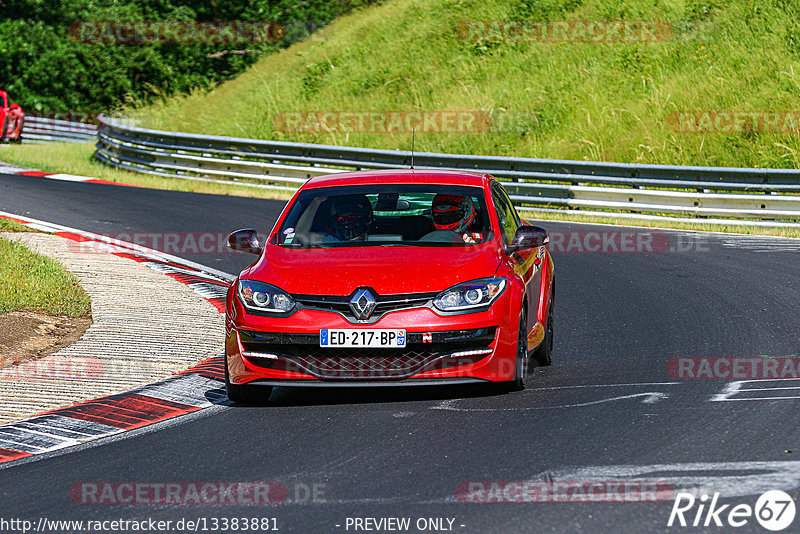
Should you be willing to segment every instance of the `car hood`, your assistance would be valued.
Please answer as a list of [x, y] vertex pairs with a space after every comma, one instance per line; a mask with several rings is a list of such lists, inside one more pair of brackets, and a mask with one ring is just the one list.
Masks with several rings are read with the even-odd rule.
[[326, 295], [348, 295], [360, 287], [370, 287], [380, 294], [396, 294], [426, 292], [438, 292], [458, 283], [494, 275], [500, 262], [499, 254], [493, 243], [488, 243], [467, 247], [410, 247], [400, 246], [355, 248], [289, 249], [270, 244], [258, 262], [242, 273], [241, 277], [267, 282], [293, 294]]

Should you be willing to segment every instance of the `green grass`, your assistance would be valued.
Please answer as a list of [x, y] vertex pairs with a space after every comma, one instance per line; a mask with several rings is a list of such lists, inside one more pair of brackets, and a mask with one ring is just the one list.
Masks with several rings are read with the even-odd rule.
[[[295, 110], [383, 111], [390, 110], [480, 110], [508, 119], [502, 127], [495, 125], [488, 132], [469, 134], [418, 133], [416, 143], [419, 151], [668, 164], [790, 168], [800, 166], [800, 136], [764, 133], [717, 134], [677, 133], [667, 123], [672, 112], [691, 110], [796, 110], [800, 85], [800, 6], [787, 0], [568, 0], [391, 0], [340, 18], [312, 38], [261, 60], [246, 73], [209, 91], [171, 99], [127, 112], [155, 128], [236, 136], [406, 150], [410, 145], [410, 134], [309, 133], [289, 134], [278, 131], [272, 121], [278, 113]], [[467, 42], [458, 38], [457, 27], [462, 20], [668, 20], [674, 32], [670, 41], [651, 43], [567, 43]]]
[[0, 231], [9, 232], [31, 232], [35, 231], [26, 226], [11, 220], [0, 217]]
[[40, 311], [55, 315], [88, 316], [91, 311], [91, 302], [89, 297], [80, 286], [75, 276], [68, 272], [56, 261], [33, 252], [22, 245], [0, 237], [0, 313], [18, 310]]
[[0, 161], [45, 172], [64, 173], [102, 179], [118, 183], [138, 185], [142, 187], [200, 193], [279, 199], [289, 199], [292, 193], [242, 186], [155, 176], [118, 169], [103, 164], [92, 157], [95, 149], [93, 144], [85, 143], [54, 143], [43, 145], [30, 144], [0, 146]]

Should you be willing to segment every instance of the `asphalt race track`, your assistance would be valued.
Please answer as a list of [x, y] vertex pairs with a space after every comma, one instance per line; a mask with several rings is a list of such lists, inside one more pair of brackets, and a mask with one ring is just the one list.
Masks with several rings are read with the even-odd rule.
[[[556, 336], [552, 367], [536, 369], [523, 392], [499, 395], [483, 388], [417, 389], [277, 389], [265, 406], [241, 407], [223, 404], [178, 419], [0, 469], [0, 514], [5, 518], [76, 520], [146, 519], [207, 521], [208, 532], [213, 518], [275, 518], [280, 533], [357, 532], [355, 518], [410, 518], [410, 532], [600, 532], [725, 531], [732, 527], [667, 528], [674, 498], [658, 502], [473, 502], [460, 490], [471, 482], [524, 481], [583, 483], [597, 481], [665, 481], [677, 490], [694, 487], [698, 495], [721, 492], [720, 504], [753, 504], [763, 491], [779, 488], [800, 499], [800, 430], [796, 411], [800, 401], [800, 380], [733, 381], [729, 379], [678, 380], [667, 368], [673, 358], [787, 356], [799, 353], [798, 289], [800, 280], [799, 244], [790, 240], [654, 231], [657, 251], [585, 251], [589, 232], [613, 242], [620, 228], [542, 223], [564, 241], [552, 248], [557, 271]], [[0, 174], [0, 210], [94, 232], [226, 232], [249, 225], [266, 232], [283, 206], [283, 202], [68, 182]], [[288, 495], [276, 505], [193, 504], [169, 505], [76, 503], [70, 488], [82, 483], [280, 482]], [[234, 274], [253, 258], [241, 254], [187, 254], [183, 257]], [[752, 517], [739, 532], [767, 532]], [[569, 239], [584, 241], [567, 251]], [[694, 521], [696, 506], [685, 517]], [[442, 524], [424, 521], [443, 517]]]
[[[148, 247], [153, 239], [147, 237], [150, 233], [175, 234], [179, 238], [178, 245], [167, 247], [166, 253], [186, 246], [186, 253], [176, 254], [187, 259], [230, 273], [237, 273], [251, 262], [254, 256], [223, 249], [223, 254], [198, 253], [201, 245], [196, 243], [196, 250], [183, 238], [190, 233], [198, 237], [204, 234], [224, 237], [235, 229], [247, 227], [269, 230], [285, 202], [228, 196], [219, 196], [64, 181], [24, 176], [0, 175], [0, 210], [48, 221], [71, 227], [114, 237], [128, 235], [131, 242], [135, 232]], [[206, 200], [198, 202], [198, 197]]]

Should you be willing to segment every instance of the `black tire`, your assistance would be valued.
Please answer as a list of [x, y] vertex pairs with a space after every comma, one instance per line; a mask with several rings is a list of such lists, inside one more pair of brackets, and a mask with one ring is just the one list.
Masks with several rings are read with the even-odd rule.
[[23, 139], [24, 118], [20, 118], [19, 130], [19, 134], [15, 139], [10, 141], [16, 144], [21, 144]]
[[529, 356], [527, 340], [527, 310], [523, 308], [520, 318], [520, 323], [518, 332], [517, 351], [515, 367], [514, 379], [503, 383], [501, 389], [507, 392], [516, 391], [520, 391], [524, 389], [524, 379], [529, 372]]
[[229, 399], [235, 403], [240, 404], [262, 404], [267, 402], [273, 388], [266, 386], [252, 386], [232, 384], [230, 381], [227, 362], [227, 356], [224, 356], [225, 380], [226, 393]]
[[553, 283], [549, 299], [548, 314], [545, 324], [545, 336], [539, 347], [533, 352], [533, 357], [539, 366], [548, 366], [552, 363], [551, 358], [553, 347], [554, 313], [554, 302], [555, 284]]

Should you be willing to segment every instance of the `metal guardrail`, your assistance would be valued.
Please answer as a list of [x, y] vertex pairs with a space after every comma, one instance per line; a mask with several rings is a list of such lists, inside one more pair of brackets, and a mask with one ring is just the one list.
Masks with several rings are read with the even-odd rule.
[[71, 142], [91, 142], [96, 140], [99, 127], [93, 124], [32, 116], [26, 115], [23, 122], [22, 137], [23, 143]]
[[[502, 180], [517, 207], [523, 210], [562, 208], [585, 210], [607, 210], [637, 214], [659, 214], [775, 221], [800, 221], [800, 170], [697, 167], [611, 163], [429, 153], [414, 153], [415, 169], [458, 169], [489, 173]], [[108, 164], [130, 170], [163, 176], [231, 182], [258, 182], [262, 188], [294, 189], [313, 176], [357, 170], [408, 167], [411, 162], [411, 152], [249, 139], [162, 131], [135, 127], [118, 120], [100, 116], [96, 158]], [[781, 222], [780, 225], [800, 225], [794, 222]]]

